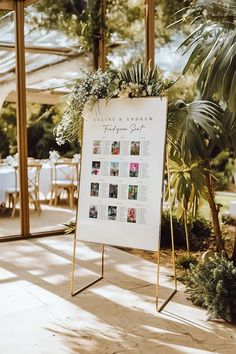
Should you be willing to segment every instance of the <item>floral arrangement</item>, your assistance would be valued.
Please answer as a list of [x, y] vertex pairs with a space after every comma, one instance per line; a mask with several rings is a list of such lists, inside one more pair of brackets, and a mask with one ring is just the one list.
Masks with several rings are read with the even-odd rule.
[[60, 156], [59, 152], [55, 150], [51, 150], [53, 151], [49, 151], [49, 160], [53, 163], [57, 162], [59, 160]]
[[3, 164], [5, 166], [9, 166], [14, 167], [18, 165], [18, 153], [16, 153], [16, 154], [12, 156], [13, 155], [9, 155], [4, 159]]
[[159, 96], [170, 87], [172, 86], [174, 82], [167, 79], [164, 79], [162, 74], [156, 67], [154, 68], [147, 67], [145, 70], [142, 64], [138, 64], [129, 69], [124, 69], [123, 71], [111, 70], [103, 72], [100, 69], [96, 71], [91, 72], [84, 70], [84, 77], [74, 88], [72, 92], [68, 97], [65, 111], [61, 121], [55, 129], [56, 142], [60, 145], [64, 144], [66, 140], [72, 141], [81, 137], [83, 117], [87, 111], [92, 109], [96, 101], [101, 98], [104, 98], [108, 100], [112, 98], [132, 98], [152, 96]]
[[72, 160], [72, 162], [80, 162], [81, 156], [80, 154], [74, 154]]

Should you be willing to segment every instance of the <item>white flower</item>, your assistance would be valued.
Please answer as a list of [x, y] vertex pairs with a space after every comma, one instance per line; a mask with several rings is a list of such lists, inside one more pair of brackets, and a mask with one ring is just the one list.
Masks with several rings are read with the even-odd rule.
[[80, 162], [80, 154], [74, 154], [72, 160], [72, 162]]
[[147, 93], [150, 97], [152, 94], [152, 87], [153, 86], [149, 85], [147, 87]]
[[52, 163], [57, 162], [59, 160], [60, 156], [59, 152], [55, 150], [51, 150], [53, 151], [49, 151], [49, 158]]
[[8, 166], [14, 167], [18, 165], [18, 153], [16, 154], [12, 156], [13, 155], [8, 155], [4, 160], [3, 165]]
[[[68, 97], [67, 101], [67, 105], [61, 121], [55, 129], [56, 140], [58, 144], [63, 144], [66, 140], [73, 141], [74, 139], [79, 137], [79, 133], [81, 130], [83, 120], [83, 116], [92, 110], [96, 101], [101, 98], [111, 99], [113, 97], [128, 98], [137, 97], [154, 96], [158, 94], [156, 87], [157, 83], [149, 84], [147, 87], [147, 81], [142, 84], [123, 80], [120, 78], [128, 76], [123, 76], [117, 71], [110, 71], [104, 72], [100, 69], [94, 72], [90, 72], [86, 70], [82, 70], [84, 77], [74, 88], [72, 92]], [[160, 75], [160, 77], [159, 82], [164, 82]]]

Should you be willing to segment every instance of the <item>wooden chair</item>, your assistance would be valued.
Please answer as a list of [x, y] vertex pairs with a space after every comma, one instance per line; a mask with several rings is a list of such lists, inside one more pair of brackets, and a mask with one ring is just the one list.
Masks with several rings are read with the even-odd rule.
[[[39, 177], [42, 166], [41, 164], [35, 164], [31, 163], [29, 164], [28, 165], [28, 182], [29, 202], [33, 203], [35, 210], [38, 212], [39, 216], [41, 212], [41, 208], [39, 196]], [[19, 200], [20, 191], [19, 180], [19, 168], [17, 165], [15, 168], [14, 166], [15, 174], [15, 180], [14, 187], [7, 189], [6, 192], [8, 194], [9, 208], [12, 207], [12, 215], [10, 216], [14, 217], [15, 215], [16, 210], [16, 206]]]
[[76, 191], [77, 191], [79, 171], [79, 162], [63, 161], [58, 161], [53, 164], [52, 169], [52, 178], [51, 193], [51, 197], [50, 204], [52, 205], [54, 199], [54, 205], [57, 205], [62, 193], [66, 191], [70, 208], [73, 208], [74, 204], [74, 196]]

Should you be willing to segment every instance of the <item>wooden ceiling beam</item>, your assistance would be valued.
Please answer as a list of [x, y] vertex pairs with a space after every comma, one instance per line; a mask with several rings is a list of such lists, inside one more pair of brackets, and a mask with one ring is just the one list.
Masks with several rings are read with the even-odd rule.
[[[26, 102], [29, 103], [33, 103], [44, 104], [53, 105], [59, 102], [59, 101], [62, 97], [66, 95], [66, 93], [60, 92], [51, 92], [45, 91], [47, 92], [33, 90], [27, 89], [26, 92]], [[5, 99], [6, 102], [16, 102], [16, 93], [17, 92], [13, 91], [9, 93]]]
[[[15, 5], [17, 1], [20, 1], [18, 0], [0, 0], [0, 10], [11, 11], [15, 10]], [[27, 6], [32, 4], [38, 1], [39, 0], [24, 0], [24, 5]]]
[[[84, 53], [82, 51], [78, 51], [70, 48], [56, 47], [51, 47], [40, 45], [25, 44], [25, 51], [28, 52], [34, 53], [49, 54], [54, 55], [69, 56], [73, 56]], [[9, 51], [15, 51], [15, 46], [13, 43], [5, 42], [0, 42], [0, 50]]]

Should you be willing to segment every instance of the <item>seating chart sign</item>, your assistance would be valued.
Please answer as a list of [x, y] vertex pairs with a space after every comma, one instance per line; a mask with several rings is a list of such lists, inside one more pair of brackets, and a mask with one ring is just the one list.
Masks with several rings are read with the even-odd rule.
[[167, 98], [150, 97], [146, 98], [123, 99], [99, 100], [93, 110], [87, 114], [84, 120], [84, 129], [82, 153], [81, 173], [76, 235], [78, 240], [87, 241], [124, 247], [129, 247], [157, 251], [159, 244], [159, 234], [161, 218], [161, 210], [164, 160], [167, 114]]

